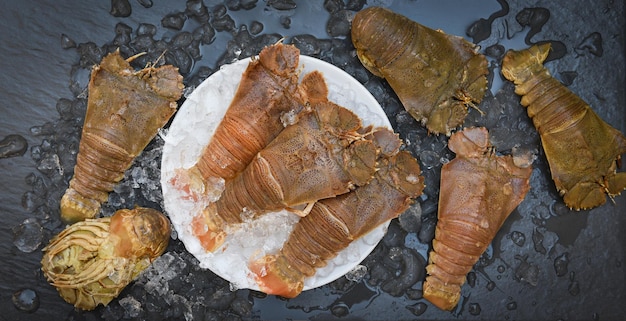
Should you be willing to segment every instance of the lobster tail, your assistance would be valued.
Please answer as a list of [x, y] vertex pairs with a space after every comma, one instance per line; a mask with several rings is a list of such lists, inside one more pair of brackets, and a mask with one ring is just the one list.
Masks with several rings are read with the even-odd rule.
[[450, 35], [426, 27], [401, 15], [380, 7], [371, 7], [357, 12], [352, 23], [352, 40], [360, 60], [365, 67], [375, 75], [386, 79], [408, 112], [432, 133], [450, 135], [451, 130], [462, 124], [468, 112], [467, 107], [476, 105], [481, 102], [487, 87], [487, 59], [482, 55], [477, 53], [476, 46], [459, 37]]
[[519, 51], [510, 50], [503, 59], [502, 72], [505, 77], [516, 84], [516, 93], [521, 96], [520, 104], [527, 108], [527, 112], [541, 137], [542, 146], [549, 164], [552, 177], [566, 205], [575, 210], [592, 208], [606, 203], [606, 193], [611, 199], [626, 188], [626, 173], [616, 173], [617, 161], [626, 151], [626, 138], [622, 133], [605, 122], [593, 111], [587, 103], [550, 75], [549, 71], [542, 65], [550, 49], [549, 43]]
[[288, 298], [296, 297], [303, 289], [305, 278], [314, 275], [317, 269], [326, 265], [328, 260], [336, 256], [338, 251], [348, 246], [351, 240], [347, 226], [342, 222], [332, 215], [330, 208], [321, 202], [316, 203], [308, 215], [298, 222], [291, 233], [289, 238], [279, 253], [275, 255], [268, 255], [258, 260], [251, 262], [250, 269], [255, 275], [255, 279], [261, 291], [268, 294], [278, 295]]
[[69, 223], [95, 217], [99, 210], [101, 204], [107, 200], [108, 194], [123, 177], [126, 170], [131, 166], [132, 162], [154, 137], [160, 128], [165, 125], [176, 110], [177, 105], [176, 101], [181, 97], [183, 88], [182, 77], [174, 66], [150, 67], [136, 71], [116, 51], [104, 57], [100, 65], [94, 67], [90, 77], [88, 104], [74, 174], [69, 187], [61, 201], [61, 218]]
[[432, 251], [429, 255], [429, 263], [426, 269], [428, 274], [423, 289], [424, 297], [439, 308], [445, 310], [450, 310], [456, 306], [459, 300], [461, 287], [465, 282], [465, 277], [491, 242], [506, 219], [524, 198], [530, 187], [529, 182], [532, 169], [517, 167], [510, 156], [495, 156], [489, 143], [488, 131], [484, 128], [470, 128], [453, 134], [449, 141], [449, 148], [457, 154], [455, 159], [442, 166], [438, 219]]
[[69, 188], [62, 197], [61, 204], [63, 218], [68, 222], [75, 222], [95, 217], [99, 210], [102, 203], [108, 199], [108, 194], [123, 177], [125, 172], [133, 161], [133, 157], [129, 155], [120, 147], [109, 141], [92, 133], [85, 133], [81, 139], [77, 161]]
[[228, 180], [234, 177], [246, 167], [257, 153], [278, 135], [283, 128], [282, 117], [288, 113], [298, 114], [303, 108], [306, 102], [305, 93], [298, 85], [298, 77], [299, 51], [295, 46], [279, 43], [262, 49], [258, 58], [252, 60], [244, 72], [234, 97], [225, 115], [209, 143], [205, 148], [196, 166], [205, 180], [211, 177]]
[[232, 225], [244, 222], [242, 216], [257, 217], [266, 213], [288, 208], [303, 216], [307, 213], [295, 208], [323, 199], [349, 192], [353, 187], [367, 184], [376, 170], [377, 148], [372, 141], [364, 139], [358, 131], [362, 127], [359, 118], [349, 110], [330, 102], [324, 102], [316, 105], [299, 116], [300, 120], [295, 124], [286, 127], [271, 143], [261, 150], [243, 172], [227, 182], [220, 198], [210, 205], [201, 215], [210, 217], [193, 220], [201, 226], [193, 228], [198, 237], [206, 238], [210, 236], [211, 241], [204, 241], [206, 251], [213, 251], [218, 245], [225, 225]]
[[[349, 193], [316, 202], [308, 215], [300, 219], [281, 250], [278, 254], [267, 256], [251, 263], [250, 268], [263, 292], [288, 297], [296, 297], [302, 290], [305, 278], [314, 275], [317, 268], [325, 266], [328, 260], [334, 257], [354, 240], [359, 238], [381, 224], [396, 217], [408, 208], [412, 198], [417, 197], [423, 191], [423, 180], [417, 160], [405, 151], [399, 152], [379, 160], [380, 167], [373, 179], [366, 185], [357, 188]], [[396, 145], [391, 142], [381, 146], [391, 146]], [[397, 138], [387, 134], [387, 138]]]

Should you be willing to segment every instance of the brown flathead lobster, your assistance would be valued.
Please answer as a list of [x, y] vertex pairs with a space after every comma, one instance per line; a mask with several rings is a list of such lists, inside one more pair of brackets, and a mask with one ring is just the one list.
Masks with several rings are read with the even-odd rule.
[[312, 72], [304, 76], [302, 82], [299, 82], [299, 51], [295, 46], [278, 43], [264, 48], [250, 63], [243, 74], [234, 97], [225, 114], [208, 144], [203, 150], [197, 164], [184, 173], [180, 173], [175, 179], [181, 179], [192, 195], [197, 194], [214, 193], [212, 185], [221, 185], [220, 181], [232, 179], [251, 162], [254, 156], [280, 133], [285, 126], [297, 120], [297, 115], [308, 103], [327, 100], [328, 91], [321, 72]]
[[520, 51], [508, 51], [502, 62], [502, 74], [516, 85], [516, 93], [521, 96], [521, 103], [526, 109], [540, 135], [542, 144], [554, 182], [566, 205], [574, 210], [587, 209], [602, 205], [606, 202], [606, 193], [611, 199], [626, 188], [626, 173], [622, 172], [616, 173], [617, 163], [626, 151], [626, 137], [620, 132], [603, 121], [583, 100], [554, 78], [550, 74], [543, 64], [550, 50], [550, 44], [544, 44]]
[[453, 134], [449, 140], [449, 149], [456, 153], [456, 158], [442, 166], [438, 216], [432, 250], [429, 255], [429, 263], [426, 269], [428, 274], [423, 286], [423, 297], [442, 310], [451, 310], [456, 306], [460, 298], [461, 286], [465, 283], [467, 274], [491, 242], [505, 220], [524, 198], [530, 187], [529, 182], [532, 169], [529, 166], [525, 168], [516, 166], [512, 156], [496, 156], [489, 140], [488, 131], [484, 128], [470, 128]]
[[168, 244], [171, 232], [169, 220], [157, 210], [137, 207], [131, 210], [126, 209], [118, 210], [113, 216], [96, 219], [89, 219], [73, 224], [54, 237], [44, 249], [42, 261], [42, 271], [49, 282], [56, 288], [63, 299], [77, 308], [84, 310], [92, 310], [101, 304], [105, 306], [118, 295], [123, 289], [164, 252]]
[[[308, 212], [307, 208], [299, 211], [298, 206], [312, 205], [317, 200], [347, 193], [356, 186], [365, 185], [372, 177], [376, 167], [377, 149], [372, 141], [364, 138], [359, 117], [349, 110], [331, 102], [318, 102], [308, 110], [302, 112], [297, 123], [287, 126], [272, 142], [259, 152], [241, 174], [226, 182], [224, 191], [219, 199], [209, 204], [202, 213], [193, 220], [192, 227], [193, 232], [207, 251], [212, 251], [222, 244], [225, 236], [224, 226], [243, 223], [243, 216], [257, 217], [267, 212], [289, 209], [303, 216]], [[375, 131], [386, 131], [393, 135], [391, 131], [383, 128]]]
[[124, 173], [131, 165], [133, 161], [154, 137], [160, 128], [166, 124], [177, 108], [177, 100], [181, 97], [183, 88], [182, 77], [176, 68], [170, 65], [158, 67], [150, 66], [136, 72], [129, 64], [136, 56], [124, 60], [117, 51], [104, 57], [100, 64], [93, 68], [88, 88], [89, 94], [88, 103], [74, 174], [64, 195], [61, 200], [61, 217], [65, 222], [72, 223], [96, 216], [103, 202], [107, 201], [110, 190], [124, 177]]
[[460, 37], [445, 34], [441, 31], [431, 29], [387, 9], [379, 7], [370, 7], [357, 13], [352, 23], [352, 40], [360, 60], [365, 67], [375, 75], [386, 79], [408, 112], [432, 133], [450, 135], [451, 130], [462, 124], [468, 112], [467, 106], [475, 106], [482, 101], [486, 89], [487, 81], [486, 76], [488, 72], [486, 58], [477, 52], [477, 47]]
[[305, 278], [314, 275], [317, 269], [326, 265], [328, 261], [333, 258], [353, 241], [359, 238], [383, 223], [396, 217], [407, 209], [414, 198], [420, 195], [424, 187], [420, 168], [416, 159], [406, 151], [397, 152], [400, 145], [397, 136], [390, 136], [388, 132], [373, 133], [380, 136], [372, 138], [381, 148], [377, 172], [369, 183], [345, 194], [316, 202], [308, 215], [300, 219], [279, 253], [263, 257], [250, 263], [250, 269], [254, 274], [257, 283], [263, 292], [290, 298], [297, 296], [302, 291]]

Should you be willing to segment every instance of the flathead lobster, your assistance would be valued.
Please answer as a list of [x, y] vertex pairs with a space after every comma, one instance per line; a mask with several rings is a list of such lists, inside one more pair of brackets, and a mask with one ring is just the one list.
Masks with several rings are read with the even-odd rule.
[[[225, 236], [224, 226], [242, 223], [245, 216], [257, 217], [267, 212], [289, 209], [304, 216], [316, 201], [346, 193], [355, 187], [367, 184], [374, 174], [378, 152], [374, 143], [366, 138], [359, 117], [349, 110], [328, 101], [318, 103], [300, 114], [298, 122], [288, 126], [268, 145], [258, 153], [242, 173], [227, 182], [220, 198], [206, 207], [202, 214], [194, 219], [192, 229], [206, 251], [212, 251], [221, 245]], [[377, 129], [373, 131], [387, 131], [393, 135], [388, 129]], [[304, 210], [297, 208], [308, 204]]]
[[250, 63], [243, 74], [234, 97], [227, 111], [208, 144], [204, 149], [197, 163], [187, 171], [179, 173], [175, 179], [181, 180], [194, 198], [199, 194], [216, 193], [214, 186], [221, 186], [223, 182], [231, 179], [244, 170], [258, 152], [277, 136], [286, 125], [297, 121], [297, 116], [309, 103], [326, 100], [328, 93], [323, 76], [318, 72], [311, 72], [304, 76], [302, 82], [299, 81], [299, 51], [295, 46], [278, 43], [264, 48]]
[[611, 199], [626, 188], [626, 173], [622, 172], [616, 173], [617, 164], [622, 154], [626, 153], [626, 138], [621, 132], [604, 122], [590, 107], [587, 103], [550, 75], [549, 71], [543, 66], [543, 61], [547, 58], [551, 44], [547, 43], [520, 51], [508, 51], [502, 61], [502, 74], [516, 85], [516, 93], [521, 96], [521, 104], [525, 107], [541, 137], [541, 141], [550, 169], [553, 180], [566, 205], [574, 210], [589, 209], [606, 203], [606, 193]]
[[158, 211], [153, 209], [137, 207], [131, 210], [126, 209], [118, 210], [113, 216], [96, 219], [89, 219], [73, 224], [54, 237], [44, 249], [44, 253], [41, 263], [43, 272], [48, 281], [56, 288], [63, 299], [77, 308], [84, 310], [92, 310], [101, 304], [106, 306], [134, 279], [165, 251], [169, 241], [171, 230], [168, 219]]
[[157, 67], [152, 66], [136, 71], [129, 64], [136, 56], [124, 60], [118, 50], [104, 57], [100, 64], [92, 69], [88, 90], [89, 92], [88, 103], [74, 174], [64, 195], [61, 200], [61, 218], [68, 224], [96, 216], [103, 202], [107, 201], [110, 190], [124, 177], [124, 173], [131, 165], [134, 160], [154, 137], [160, 128], [166, 124], [177, 109], [177, 100], [181, 97], [183, 88], [182, 77], [174, 66], [168, 65]]
[[340, 251], [348, 246], [353, 241], [364, 235], [379, 225], [396, 217], [407, 209], [414, 198], [420, 195], [424, 186], [418, 161], [407, 151], [398, 151], [400, 143], [397, 137], [388, 131], [374, 132], [372, 139], [379, 147], [379, 157], [376, 173], [370, 182], [348, 193], [316, 202], [308, 215], [300, 219], [279, 253], [266, 256], [250, 263], [250, 270], [254, 273], [257, 284], [263, 292], [290, 298], [297, 296], [302, 290], [305, 278], [315, 274], [317, 268], [322, 267]]
[[487, 87], [487, 62], [485, 57], [477, 52], [477, 47], [460, 37], [445, 34], [441, 31], [431, 29], [387, 9], [379, 7], [370, 7], [357, 13], [352, 23], [352, 40], [360, 60], [365, 67], [375, 75], [384, 78], [395, 92], [407, 111], [433, 133], [450, 135], [452, 130], [462, 124], [468, 112], [467, 106], [475, 106], [481, 102]]
[[532, 167], [517, 167], [512, 156], [496, 156], [493, 148], [490, 144], [487, 130], [481, 127], [465, 129], [452, 135], [449, 140], [449, 149], [456, 153], [456, 158], [442, 166], [438, 216], [432, 250], [429, 255], [429, 263], [426, 269], [428, 274], [423, 286], [423, 297], [442, 310], [451, 310], [456, 306], [460, 298], [461, 286], [466, 282], [466, 276], [491, 242], [508, 216], [523, 200], [530, 187], [529, 183]]

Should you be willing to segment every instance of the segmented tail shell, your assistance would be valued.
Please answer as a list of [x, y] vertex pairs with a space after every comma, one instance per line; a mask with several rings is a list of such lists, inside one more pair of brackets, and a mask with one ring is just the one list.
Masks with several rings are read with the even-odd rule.
[[326, 101], [317, 104], [301, 114], [298, 122], [285, 128], [271, 143], [259, 152], [246, 169], [234, 178], [226, 182], [224, 190], [219, 199], [209, 204], [202, 214], [205, 218], [194, 220], [193, 234], [199, 238], [206, 251], [213, 251], [215, 246], [220, 246], [216, 239], [221, 237], [221, 232], [225, 224], [233, 225], [244, 222], [242, 216], [258, 217], [266, 213], [281, 210], [286, 208], [304, 214], [298, 207], [349, 192], [356, 186], [360, 186], [368, 183], [376, 170], [377, 148], [374, 142], [365, 138], [358, 131], [362, 129], [359, 117], [351, 111], [336, 104]]
[[120, 181], [136, 156], [143, 150], [176, 111], [177, 105], [176, 101], [181, 97], [183, 88], [182, 77], [174, 66], [150, 67], [136, 71], [116, 51], [104, 57], [100, 65], [94, 67], [90, 77], [88, 104], [74, 174], [68, 188], [61, 201], [61, 218], [66, 222], [71, 223], [95, 217], [99, 210], [101, 203], [105, 202], [116, 183]]
[[539, 46], [534, 46], [522, 51], [508, 51], [503, 60], [502, 72], [505, 77], [515, 83], [517, 94], [521, 96], [521, 104], [526, 107], [528, 113], [541, 137], [542, 145], [549, 164], [552, 177], [567, 206], [576, 210], [592, 208], [606, 203], [606, 194], [612, 197], [626, 189], [626, 173], [616, 173], [616, 162], [626, 151], [626, 136], [600, 119], [587, 103], [550, 75], [550, 72], [542, 65], [550, 50], [550, 43]]
[[[233, 180], [227, 182], [221, 198], [216, 201], [217, 213], [227, 221], [240, 220], [240, 214], [244, 208], [259, 215], [269, 211], [291, 208], [349, 192], [354, 186], [366, 184], [374, 174], [377, 155], [376, 148], [371, 141], [363, 140], [357, 131], [361, 128], [360, 118], [349, 110], [330, 102], [316, 104], [295, 124], [287, 127], [267, 146], [261, 150], [245, 170]], [[331, 120], [324, 119], [332, 116]]]
[[482, 101], [487, 85], [486, 77], [488, 73], [486, 57], [477, 53], [477, 47], [460, 37], [450, 35], [426, 27], [401, 15], [380, 7], [369, 7], [357, 13], [352, 22], [352, 40], [360, 60], [367, 69], [375, 75], [386, 79], [408, 112], [425, 126], [433, 133], [450, 135], [451, 130], [462, 124], [468, 112], [466, 106], [475, 106]]
[[505, 220], [524, 198], [530, 187], [529, 182], [532, 169], [516, 167], [511, 156], [496, 156], [489, 143], [488, 131], [484, 128], [470, 128], [453, 134], [449, 141], [449, 148], [456, 153], [456, 158], [442, 166], [438, 218], [432, 250], [429, 255], [429, 263], [426, 269], [428, 275], [423, 287], [424, 298], [443, 310], [452, 310], [459, 302], [461, 286], [465, 283], [466, 276], [493, 239]]
[[[302, 89], [298, 87], [298, 78], [299, 50], [295, 46], [279, 43], [265, 48], [259, 53], [259, 57], [251, 62], [242, 76], [241, 80], [232, 102], [220, 124], [217, 128], [209, 143], [204, 149], [198, 162], [195, 166], [204, 179], [212, 178], [221, 178], [228, 180], [244, 169], [258, 152], [277, 136], [284, 127], [281, 117], [288, 112], [297, 113], [304, 109], [305, 99]], [[322, 74], [316, 73], [311, 76], [320, 78]], [[321, 86], [325, 89], [325, 84], [322, 77]]]
[[380, 169], [370, 183], [346, 194], [316, 202], [309, 214], [299, 220], [279, 254], [267, 256], [251, 264], [251, 268], [262, 291], [287, 297], [296, 297], [302, 290], [305, 277], [314, 275], [317, 268], [325, 266], [328, 260], [334, 257], [354, 240], [359, 238], [379, 225], [396, 217], [408, 208], [413, 198], [421, 194], [424, 186], [418, 162], [408, 152], [403, 151], [387, 159], [381, 160]]

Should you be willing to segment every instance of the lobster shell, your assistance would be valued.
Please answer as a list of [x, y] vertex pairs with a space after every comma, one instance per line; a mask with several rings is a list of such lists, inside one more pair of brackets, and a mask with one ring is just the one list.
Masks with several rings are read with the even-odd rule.
[[314, 100], [318, 96], [324, 101], [328, 93], [321, 73], [312, 73], [305, 75], [302, 86], [299, 85], [298, 65], [300, 51], [295, 46], [279, 43], [265, 48], [259, 53], [258, 58], [253, 59], [244, 72], [234, 97], [225, 115], [208, 145], [204, 149], [196, 167], [203, 179], [216, 178], [231, 179], [248, 165], [255, 155], [279, 134], [285, 126], [283, 116], [287, 113], [296, 114], [303, 110], [308, 98], [306, 93], [310, 93]]
[[242, 213], [249, 213], [255, 217], [274, 211], [288, 209], [305, 216], [307, 211], [296, 210], [297, 206], [311, 204], [320, 199], [332, 197], [349, 192], [353, 187], [367, 184], [375, 171], [377, 148], [371, 141], [363, 138], [360, 118], [348, 109], [328, 101], [322, 103], [318, 103], [309, 110], [302, 112], [297, 123], [286, 127], [270, 144], [260, 151], [241, 174], [226, 182], [224, 190], [219, 199], [209, 204], [202, 214], [203, 218], [194, 219], [193, 232], [200, 239], [205, 250], [212, 251], [221, 244], [223, 226], [243, 223]]
[[43, 250], [44, 254], [41, 262], [43, 273], [51, 285], [55, 286], [64, 300], [83, 310], [92, 310], [101, 304], [105, 306], [112, 300], [154, 260], [164, 252], [168, 244], [171, 232], [169, 221], [164, 215], [155, 209], [137, 207], [131, 210], [126, 209], [118, 210], [113, 216], [96, 219], [89, 219], [73, 224], [54, 237]]
[[[378, 170], [371, 181], [366, 185], [358, 187], [351, 192], [316, 202], [308, 215], [300, 219], [279, 253], [266, 256], [251, 263], [250, 267], [260, 288], [263, 292], [291, 298], [297, 296], [303, 289], [305, 277], [314, 275], [317, 268], [325, 266], [328, 260], [333, 258], [354, 240], [359, 238], [383, 223], [396, 217], [407, 209], [414, 198], [420, 195], [424, 187], [419, 165], [416, 159], [407, 151], [387, 150], [383, 150], [379, 161]], [[377, 143], [381, 146], [400, 146], [393, 141], [383, 142], [388, 139], [398, 139], [380, 131]]]
[[606, 193], [611, 199], [626, 188], [626, 172], [616, 173], [617, 163], [626, 151], [626, 138], [621, 132], [607, 124], [592, 110], [588, 104], [553, 77], [543, 65], [551, 45], [547, 43], [520, 51], [508, 51], [502, 61], [502, 74], [516, 85], [516, 93], [521, 96], [521, 104], [525, 107], [540, 135], [542, 144], [550, 169], [553, 180], [566, 205], [576, 210], [593, 208], [606, 203]]
[[475, 106], [481, 102], [487, 87], [487, 62], [485, 56], [477, 53], [477, 47], [460, 37], [446, 34], [438, 30], [433, 30], [392, 11], [379, 7], [370, 7], [357, 13], [352, 23], [352, 40], [360, 60], [365, 67], [375, 75], [386, 79], [408, 112], [432, 133], [450, 135], [451, 130], [462, 124], [468, 112], [467, 106]]
[[88, 103], [74, 174], [64, 195], [61, 200], [61, 218], [68, 224], [96, 216], [102, 203], [108, 199], [108, 194], [124, 176], [124, 172], [130, 167], [133, 161], [154, 137], [160, 128], [167, 123], [176, 110], [177, 100], [181, 97], [183, 88], [182, 77], [174, 66], [168, 65], [156, 68], [152, 66], [136, 71], [128, 63], [135, 57], [124, 60], [118, 50], [104, 57], [100, 64], [93, 68], [88, 87], [89, 92]]
[[449, 148], [456, 153], [456, 158], [442, 166], [438, 216], [433, 247], [429, 255], [429, 263], [426, 269], [428, 275], [423, 287], [424, 298], [443, 310], [451, 310], [456, 306], [460, 298], [460, 291], [467, 274], [494, 238], [505, 220], [524, 198], [530, 187], [529, 182], [532, 170], [530, 166], [525, 168], [516, 166], [512, 156], [496, 156], [490, 143], [487, 130], [481, 127], [465, 129], [452, 135], [449, 141]]

